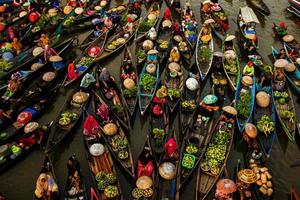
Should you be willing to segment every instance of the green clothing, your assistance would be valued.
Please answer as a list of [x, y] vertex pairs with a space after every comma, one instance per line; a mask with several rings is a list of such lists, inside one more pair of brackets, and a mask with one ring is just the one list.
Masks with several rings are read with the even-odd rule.
[[254, 67], [252, 66], [245, 65], [247, 66], [244, 67], [243, 74], [251, 75], [250, 76], [254, 75]]

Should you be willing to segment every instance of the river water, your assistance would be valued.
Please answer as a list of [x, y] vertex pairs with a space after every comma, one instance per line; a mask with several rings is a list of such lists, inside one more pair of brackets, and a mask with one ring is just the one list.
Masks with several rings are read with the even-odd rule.
[[[277, 138], [274, 146], [272, 155], [268, 162], [268, 165], [273, 175], [274, 193], [274, 199], [279, 200], [288, 199], [289, 189], [294, 184], [300, 193], [300, 177], [299, 168], [290, 168], [290, 164], [300, 160], [300, 152], [299, 145], [290, 143], [282, 130], [277, 130]], [[44, 154], [39, 150], [35, 150], [22, 161], [15, 165], [9, 170], [0, 176], [0, 191], [10, 200], [27, 200], [32, 199], [35, 187], [35, 183], [44, 159]], [[275, 45], [278, 49], [281, 45], [272, 38], [272, 23], [286, 22], [289, 33], [294, 35], [299, 42], [299, 27], [294, 20], [285, 10], [287, 4], [287, 0], [265, 0], [265, 2], [271, 10], [271, 15], [267, 16], [257, 13], [260, 23], [257, 27], [260, 46], [260, 52], [267, 62], [272, 63], [268, 56], [271, 52], [271, 46]], [[63, 143], [57, 147], [51, 156], [54, 164], [58, 183], [62, 192], [65, 184], [67, 171], [66, 166], [66, 161], [74, 152], [81, 164], [84, 178], [89, 187], [91, 178], [88, 172], [88, 168], [82, 138], [82, 128], [80, 124]], [[132, 120], [132, 129], [130, 133], [130, 140], [132, 148], [134, 160], [136, 162], [137, 157], [142, 148], [146, 137], [148, 125], [147, 121], [147, 117], [141, 117], [138, 111]], [[76, 86], [69, 88], [63, 88], [58, 97], [40, 118], [38, 121], [43, 124], [55, 119], [67, 98]], [[236, 17], [240, 7], [248, 4], [245, 0], [222, 0], [220, 2], [225, 10], [230, 14], [230, 28], [229, 33], [234, 34], [237, 28], [236, 21]], [[235, 141], [227, 166], [230, 175], [233, 176], [233, 169], [236, 165], [238, 159], [243, 159], [241, 151], [244, 145]], [[118, 68], [120, 64], [121, 52], [101, 65], [107, 67], [115, 77], [118, 77]], [[196, 172], [187, 185], [186, 189], [182, 192], [181, 199], [188, 200], [194, 200]], [[118, 174], [122, 187], [124, 198], [126, 200], [131, 199], [130, 190], [132, 181], [128, 180], [118, 169]], [[199, 0], [192, 0], [193, 9], [200, 24]], [[177, 115], [171, 115], [171, 122], [177, 131], [179, 122]], [[299, 118], [300, 96], [293, 95], [296, 103]], [[202, 94], [207, 93], [210, 84], [206, 80]], [[216, 49], [220, 48], [219, 44], [215, 44]], [[295, 138], [299, 141], [299, 135]]]

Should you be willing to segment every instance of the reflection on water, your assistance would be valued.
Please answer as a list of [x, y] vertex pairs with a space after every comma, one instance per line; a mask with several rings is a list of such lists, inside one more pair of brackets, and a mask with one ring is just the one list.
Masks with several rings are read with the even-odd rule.
[[[269, 165], [274, 178], [274, 199], [286, 199], [291, 185], [295, 185], [300, 190], [300, 178], [299, 167], [293, 168], [288, 167], [296, 161], [300, 161], [300, 154], [298, 145], [291, 144], [283, 132], [280, 128], [277, 133], [278, 137], [274, 146], [272, 155]], [[0, 176], [0, 192], [3, 192], [9, 199], [18, 200], [31, 199], [33, 194], [36, 179], [43, 161], [43, 154], [39, 151], [34, 151], [24, 160], [13, 167], [8, 171]], [[260, 52], [265, 60], [271, 64], [271, 61], [268, 57], [271, 51], [271, 46], [280, 47], [280, 44], [273, 39], [272, 34], [272, 23], [278, 23], [284, 20], [289, 28], [289, 32], [298, 38], [299, 26], [294, 23], [284, 9], [287, 5], [287, 0], [264, 0], [271, 11], [271, 15], [267, 16], [257, 13], [260, 23], [257, 27], [259, 38], [260, 48]], [[64, 186], [67, 172], [66, 167], [66, 161], [71, 154], [76, 153], [78, 159], [81, 163], [82, 167], [88, 187], [90, 183], [90, 177], [88, 170], [81, 133], [82, 129], [81, 124], [65, 141], [63, 144], [58, 147], [53, 155], [57, 175], [58, 183], [62, 189]], [[130, 133], [130, 141], [133, 149], [132, 153], [135, 161], [144, 143], [148, 128], [147, 117], [141, 117], [138, 111], [132, 122], [132, 129]], [[229, 33], [234, 34], [237, 28], [236, 21], [236, 16], [240, 7], [248, 4], [245, 0], [224, 0], [219, 1], [230, 16], [230, 28]], [[75, 87], [74, 85], [73, 88], [63, 89], [53, 106], [51, 106], [41, 118], [39, 122], [46, 123], [51, 120], [55, 119], [66, 99]], [[236, 141], [228, 162], [229, 175], [233, 176], [233, 168], [237, 163], [237, 159], [242, 159], [241, 151], [244, 145]], [[118, 80], [118, 76], [120, 61], [122, 53], [118, 53], [115, 57], [109, 59], [104, 63], [100, 65], [107, 67]], [[190, 200], [194, 199], [196, 175], [194, 175], [192, 179], [188, 184], [185, 191], [182, 194], [181, 199]], [[131, 199], [130, 194], [130, 187], [131, 181], [124, 177], [122, 172], [118, 171], [121, 180], [124, 196], [126, 200]], [[192, 0], [192, 4], [197, 18], [200, 25], [199, 0]], [[170, 120], [174, 125], [177, 131], [179, 122], [177, 117], [172, 115]], [[202, 95], [210, 88], [208, 79], [204, 84]], [[298, 112], [300, 97], [294, 96]], [[220, 48], [221, 43], [217, 41], [215, 50]], [[247, 61], [241, 58], [243, 64]], [[119, 5], [123, 1], [118, 1]], [[235, 137], [239, 137], [238, 132]], [[184, 0], [180, 3], [184, 4]]]

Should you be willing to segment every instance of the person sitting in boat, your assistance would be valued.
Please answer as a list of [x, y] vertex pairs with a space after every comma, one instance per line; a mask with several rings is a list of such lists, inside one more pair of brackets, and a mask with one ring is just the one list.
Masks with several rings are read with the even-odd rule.
[[130, 5], [132, 5], [130, 10], [132, 14], [137, 14], [135, 15], [140, 16], [141, 12], [141, 7], [139, 1], [136, 1], [132, 4]]
[[174, 22], [172, 26], [173, 34], [176, 35], [182, 35], [182, 31], [179, 23], [178, 22]]
[[210, 15], [211, 11], [211, 2], [209, 1], [202, 3], [202, 6], [201, 11], [203, 11], [206, 15]]
[[286, 59], [287, 55], [286, 56], [286, 52], [284, 48], [280, 49], [279, 53], [276, 57], [276, 59]]
[[151, 153], [147, 148], [147, 150], [145, 149], [142, 155], [139, 157], [138, 162], [137, 173], [138, 171], [138, 177], [143, 176], [147, 176], [151, 177], [152, 172], [153, 174], [154, 167], [152, 158]]
[[117, 13], [119, 12], [112, 12], [110, 15], [111, 20], [113, 24], [120, 24], [121, 22], [121, 16]]
[[113, 76], [110, 75], [110, 73], [107, 68], [103, 68], [101, 71], [99, 78], [100, 82], [100, 85], [106, 89], [112, 88], [110, 87], [115, 84], [115, 80]]
[[20, 41], [19, 42], [18, 38], [14, 37], [16, 38], [13, 38], [13, 40], [11, 44], [12, 46], [12, 50], [18, 55], [21, 53], [22, 45]]
[[45, 45], [44, 50], [44, 60], [47, 61], [51, 58], [50, 57], [57, 55], [59, 54], [52, 48], [48, 46], [50, 45]]
[[77, 5], [77, 0], [68, 0], [67, 3], [67, 5], [69, 5], [73, 7], [76, 7]]
[[283, 36], [287, 35], [287, 27], [284, 22], [280, 22], [278, 27], [275, 23], [274, 26], [274, 28], [276, 33], [279, 37], [283, 37]]
[[48, 175], [44, 173], [41, 173], [38, 178], [37, 183], [36, 181], [35, 197], [40, 200], [49, 199], [54, 199], [58, 192], [58, 187], [55, 181], [51, 175]]
[[161, 86], [161, 88], [159, 88], [156, 92], [156, 94], [153, 99], [153, 102], [159, 104], [166, 104], [167, 102], [167, 98], [166, 98], [168, 94], [167, 88], [165, 86]]
[[110, 117], [109, 108], [107, 105], [108, 104], [102, 103], [97, 110], [97, 114], [104, 122], [108, 122], [110, 121]]
[[245, 49], [247, 50], [249, 55], [255, 55], [257, 51], [256, 47], [256, 43], [255, 39], [249, 39], [251, 40], [247, 40], [245, 45]]
[[193, 15], [191, 7], [189, 2], [186, 2], [184, 9], [184, 14], [183, 12], [184, 16], [189, 15], [193, 16], [191, 15]]
[[74, 62], [73, 62], [69, 64], [68, 67], [68, 79], [71, 80], [72, 80], [78, 77], [80, 75], [76, 73], [75, 68]]
[[81, 88], [88, 88], [92, 83], [96, 82], [96, 80], [94, 76], [92, 74], [88, 73], [82, 78], [80, 85]]
[[67, 163], [68, 173], [68, 182], [70, 183], [66, 184], [70, 187], [66, 189], [68, 190], [69, 195], [74, 195], [79, 193], [83, 191], [82, 190], [80, 187], [80, 165], [78, 161], [76, 160], [76, 156], [74, 155], [72, 155], [69, 159]]
[[283, 68], [275, 68], [274, 73], [274, 80], [279, 81], [283, 81], [284, 79], [285, 74]]
[[150, 40], [155, 41], [157, 38], [157, 33], [154, 27], [151, 27], [149, 31], [147, 32], [147, 36]]
[[124, 79], [129, 78], [133, 80], [137, 80], [135, 79], [137, 78], [135, 73], [132, 68], [132, 62], [131, 60], [127, 60], [125, 64], [124, 62], [124, 66], [122, 66], [122, 71], [121, 76], [122, 80], [126, 80]]
[[252, 148], [257, 149], [258, 147], [257, 141], [256, 140], [257, 134], [257, 130], [255, 126], [251, 123], [247, 123], [245, 126], [245, 129], [243, 133], [243, 140], [248, 144], [248, 148]]
[[94, 27], [93, 34], [95, 38], [99, 37], [102, 32], [103, 29], [98, 26], [100, 25], [97, 25]]
[[[97, 138], [98, 136], [99, 130], [100, 132], [100, 127], [98, 122], [97, 121], [93, 116], [94, 115], [88, 115], [85, 120], [84, 123], [83, 129], [83, 133], [86, 137], [87, 136], [94, 138]], [[106, 109], [100, 108], [105, 111], [99, 111], [101, 112], [105, 112], [106, 110], [108, 111], [106, 107], [104, 108]], [[109, 112], [108, 113], [109, 115]]]
[[133, 24], [134, 20], [130, 17], [128, 17], [128, 20], [126, 21], [128, 21], [124, 27], [123, 29], [125, 33], [130, 33], [131, 34], [133, 32], [134, 28], [134, 22]]
[[243, 75], [254, 76], [254, 63], [252, 61], [248, 61], [248, 62], [245, 66], [243, 70]]
[[163, 17], [163, 20], [170, 20], [171, 18], [171, 11], [169, 7], [168, 6], [165, 10]]
[[25, 73], [28, 74], [28, 72], [23, 71], [17, 72], [12, 75], [10, 81], [9, 79], [7, 88], [6, 92], [3, 94], [2, 98], [5, 100], [7, 100], [11, 98], [15, 93], [15, 91], [16, 93], [19, 89], [20, 91], [21, 83], [20, 79], [24, 77], [25, 76], [27, 76], [23, 74]]
[[110, 17], [106, 16], [104, 19], [104, 24], [110, 31], [113, 27], [113, 23]]
[[43, 33], [42, 35], [41, 33], [41, 37], [37, 40], [38, 45], [44, 48], [46, 45], [49, 45], [49, 39], [47, 35]]
[[165, 151], [165, 156], [172, 159], [176, 159], [174, 160], [178, 159], [178, 146], [174, 138], [170, 138], [164, 145]]

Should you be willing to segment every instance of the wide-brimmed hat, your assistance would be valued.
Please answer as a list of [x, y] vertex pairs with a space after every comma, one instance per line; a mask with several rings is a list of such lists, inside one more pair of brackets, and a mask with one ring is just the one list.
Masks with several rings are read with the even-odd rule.
[[127, 89], [133, 89], [131, 88], [135, 87], [136, 84], [135, 84], [134, 80], [130, 78], [126, 78], [123, 82], [124, 87]]
[[98, 156], [102, 155], [105, 151], [105, 148], [103, 144], [99, 143], [94, 143], [96, 144], [92, 144], [89, 149], [90, 154], [93, 156]]
[[188, 78], [186, 81], [186, 86], [190, 91], [194, 91], [198, 89], [199, 87], [199, 83], [196, 79], [191, 77], [192, 78]]
[[42, 79], [43, 80], [46, 82], [49, 82], [53, 80], [56, 76], [55, 72], [50, 71], [52, 72], [47, 72], [43, 74]]
[[35, 71], [39, 69], [45, 65], [42, 63], [35, 63], [31, 65], [31, 70], [34, 71]]
[[83, 8], [79, 7], [77, 7], [76, 9], [75, 7], [75, 12], [77, 15], [81, 15], [84, 11]]
[[203, 100], [205, 104], [210, 105], [216, 103], [218, 101], [218, 97], [217, 96], [212, 94], [209, 94], [205, 96]]
[[245, 132], [250, 138], [255, 139], [257, 136], [257, 129], [255, 125], [251, 123], [246, 123], [245, 128]]
[[223, 110], [224, 111], [232, 115], [237, 115], [237, 111], [234, 107], [230, 106], [226, 106], [222, 108]]
[[173, 163], [169, 162], [163, 162], [159, 167], [159, 173], [161, 177], [167, 180], [171, 180], [175, 178], [176, 176], [176, 167]]
[[222, 52], [218, 51], [217, 51], [213, 53], [214, 56], [219, 57], [223, 57], [224, 55]]
[[152, 186], [153, 182], [151, 178], [147, 176], [142, 176], [138, 178], [136, 182], [136, 186], [137, 188], [145, 190], [146, 189], [150, 188]]
[[100, 6], [96, 6], [93, 8], [97, 11], [99, 11], [103, 8]]
[[210, 5], [211, 1], [210, 0], [206, 0], [202, 3], [204, 4], [208, 4], [209, 3]]
[[27, 15], [28, 13], [25, 11], [21, 11], [19, 14], [20, 19], [21, 18]]
[[24, 133], [29, 133], [34, 131], [38, 129], [39, 128], [39, 124], [36, 122], [29, 122], [24, 128]]
[[297, 58], [296, 61], [296, 63], [300, 65], [300, 58]]
[[176, 62], [172, 62], [168, 64], [168, 69], [171, 71], [175, 71], [179, 72], [181, 69], [180, 64]]
[[204, 23], [204, 24], [208, 24], [213, 23], [216, 21], [214, 20], [210, 18], [210, 19], [205, 20]]
[[235, 39], [237, 37], [233, 35], [228, 35], [225, 39], [225, 41], [231, 41]]
[[116, 124], [112, 123], [107, 123], [109, 124], [104, 125], [103, 130], [104, 134], [107, 135], [112, 136], [116, 134], [118, 130], [118, 126], [117, 128]]
[[49, 59], [50, 62], [61, 62], [63, 60], [60, 56], [56, 55], [55, 56], [51, 56]]
[[82, 103], [86, 102], [89, 98], [89, 94], [81, 91], [80, 92], [76, 92], [73, 96], [72, 100], [77, 103]]
[[37, 56], [41, 54], [43, 52], [43, 48], [41, 47], [37, 47], [33, 50], [32, 54], [33, 56]]
[[183, 39], [180, 35], [176, 35], [173, 37], [176, 42], [180, 42], [184, 40]]
[[296, 67], [294, 63], [289, 63], [285, 68], [284, 66], [284, 70], [288, 72], [294, 72], [296, 69]]
[[51, 16], [52, 17], [57, 15], [57, 10], [53, 8], [49, 9], [48, 12], [49, 16]]
[[285, 42], [290, 42], [294, 40], [294, 36], [290, 35], [286, 35], [282, 37], [282, 40]]
[[216, 185], [217, 188], [215, 189], [219, 192], [226, 195], [230, 194], [236, 191], [237, 187], [235, 183], [235, 182], [230, 179], [222, 179], [218, 181]]
[[96, 57], [100, 54], [101, 50], [100, 47], [96, 46], [92, 46], [94, 47], [90, 47], [88, 50], [88, 55], [91, 57]]
[[102, 0], [100, 3], [100, 4], [101, 7], [105, 7], [107, 5], [107, 1], [106, 0]]
[[264, 108], [268, 107], [270, 103], [270, 98], [268, 94], [264, 91], [261, 91], [257, 93], [256, 96], [256, 102], [259, 107]]
[[290, 63], [285, 59], [277, 59], [274, 64], [275, 67], [280, 68], [284, 68]]
[[159, 53], [156, 49], [153, 49], [149, 50], [147, 54], [149, 55], [150, 54], [155, 54]]
[[67, 15], [72, 12], [73, 8], [74, 7], [68, 5], [64, 7], [63, 12], [66, 16]]
[[249, 86], [253, 85], [253, 80], [251, 76], [246, 75], [242, 77], [242, 84], [245, 86]]
[[172, 26], [172, 22], [169, 20], [165, 20], [162, 22], [162, 26], [165, 28], [166, 27], [171, 28]]

